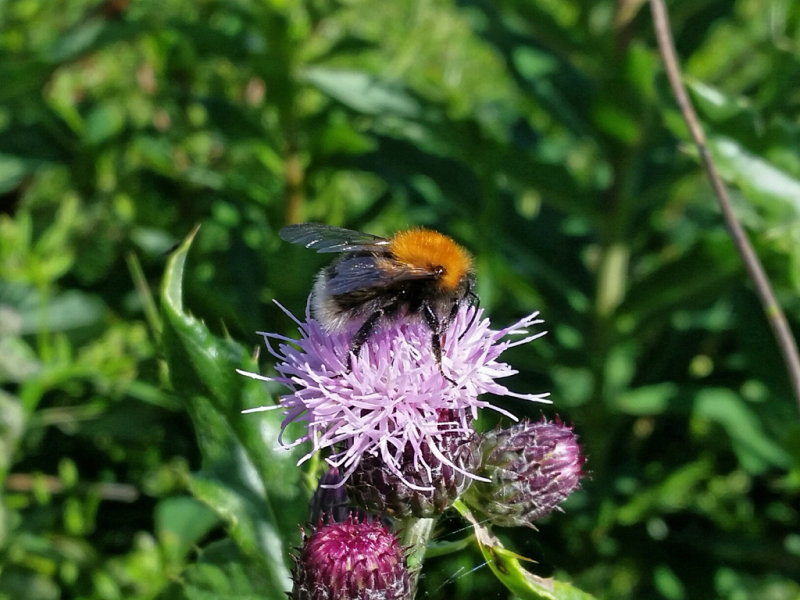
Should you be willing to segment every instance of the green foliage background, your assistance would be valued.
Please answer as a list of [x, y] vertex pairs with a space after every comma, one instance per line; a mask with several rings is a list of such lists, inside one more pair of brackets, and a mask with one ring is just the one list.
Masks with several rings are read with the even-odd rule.
[[[248, 358], [260, 343], [255, 331], [294, 331], [273, 298], [300, 315], [314, 272], [325, 259], [281, 242], [275, 232], [288, 221], [315, 220], [383, 234], [425, 224], [453, 235], [476, 255], [481, 303], [499, 326], [539, 308], [551, 334], [513, 354], [516, 391], [552, 391], [555, 412], [574, 424], [585, 446], [590, 474], [581, 491], [536, 531], [497, 531], [508, 547], [537, 561], [530, 570], [567, 579], [601, 599], [800, 599], [800, 423], [778, 352], [722, 221], [663, 76], [647, 5], [638, 1], [520, 0], [411, 0], [407, 2], [260, 0], [0, 0], [0, 599], [281, 598], [311, 486], [290, 452], [274, 451], [279, 414], [241, 416], [240, 409], [270, 402], [264, 388], [231, 374], [236, 367], [270, 369]], [[796, 330], [800, 320], [800, 4], [784, 0], [678, 0], [668, 5], [688, 85], [745, 225]], [[420, 598], [509, 598], [486, 567], [476, 547], [427, 562]], [[201, 223], [190, 253], [168, 262], [169, 251]], [[464, 536], [457, 518], [443, 524], [440, 542]], [[510, 404], [516, 414], [538, 416], [539, 407]]]

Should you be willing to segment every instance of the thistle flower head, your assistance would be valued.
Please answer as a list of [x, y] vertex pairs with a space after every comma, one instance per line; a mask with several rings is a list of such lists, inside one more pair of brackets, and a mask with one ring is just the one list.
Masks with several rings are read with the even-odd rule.
[[378, 456], [365, 455], [345, 485], [347, 492], [354, 503], [371, 513], [400, 518], [412, 516], [422, 518], [433, 517], [445, 512], [473, 481], [465, 473], [472, 473], [480, 463], [478, 435], [474, 434], [466, 439], [445, 432], [439, 442], [443, 453], [458, 469], [451, 467], [424, 450], [422, 457], [430, 468], [420, 468], [416, 463], [418, 459], [407, 446], [400, 468], [402, 480], [385, 466]]
[[308, 536], [304, 535], [304, 542], [293, 571], [294, 582], [291, 599], [298, 600], [411, 600], [412, 594], [409, 573], [405, 563], [405, 552], [397, 539], [382, 522], [362, 520], [350, 516], [343, 522], [322, 523]]
[[[404, 478], [401, 468], [411, 451], [417, 468], [431, 470], [429, 456], [456, 470], [462, 470], [444, 451], [443, 437], [447, 435], [467, 439], [473, 434], [471, 423], [481, 408], [494, 410], [516, 420], [510, 413], [479, 396], [485, 393], [547, 403], [546, 394], [516, 394], [497, 381], [517, 372], [498, 358], [507, 348], [534, 340], [545, 332], [528, 333], [527, 328], [541, 323], [537, 312], [504, 329], [494, 330], [480, 308], [462, 307], [442, 337], [442, 364], [438, 364], [433, 354], [430, 328], [418, 319], [400, 319], [382, 324], [362, 346], [358, 356], [351, 356], [348, 371], [348, 356], [358, 324], [345, 331], [330, 333], [311, 317], [299, 323], [300, 339], [293, 339], [269, 333], [263, 334], [271, 353], [278, 359], [277, 376], [273, 378], [242, 372], [251, 377], [283, 383], [290, 391], [279, 400], [286, 413], [283, 430], [292, 422], [304, 422], [308, 428], [299, 438], [283, 445], [291, 446], [310, 441], [312, 449], [300, 462], [322, 449], [329, 449], [328, 464], [341, 470], [343, 482], [350, 476], [365, 456], [374, 456], [407, 485], [420, 490], [420, 486]], [[271, 348], [270, 340], [278, 340], [278, 349]], [[524, 334], [521, 338], [507, 339], [514, 334]], [[269, 410], [271, 406], [252, 410]]]
[[559, 421], [548, 421], [544, 418], [538, 422], [523, 421], [507, 429], [493, 430], [487, 433], [481, 446], [484, 461], [478, 473], [487, 479], [474, 482], [464, 498], [470, 507], [484, 514], [494, 525], [534, 527], [534, 522], [551, 512], [577, 488], [583, 473], [584, 458], [572, 428]]

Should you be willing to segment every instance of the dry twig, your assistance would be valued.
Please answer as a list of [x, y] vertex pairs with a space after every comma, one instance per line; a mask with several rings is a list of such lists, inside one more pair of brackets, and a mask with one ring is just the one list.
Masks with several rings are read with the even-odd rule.
[[727, 189], [721, 179], [708, 149], [705, 135], [683, 84], [671, 33], [667, 11], [663, 0], [649, 0], [660, 52], [669, 80], [683, 117], [686, 122], [693, 140], [697, 146], [707, 175], [719, 202], [726, 225], [748, 273], [754, 284], [758, 295], [778, 344], [788, 371], [796, 400], [800, 410], [800, 358], [795, 340], [790, 329], [785, 315], [777, 301], [771, 286], [762, 266], [732, 209]]

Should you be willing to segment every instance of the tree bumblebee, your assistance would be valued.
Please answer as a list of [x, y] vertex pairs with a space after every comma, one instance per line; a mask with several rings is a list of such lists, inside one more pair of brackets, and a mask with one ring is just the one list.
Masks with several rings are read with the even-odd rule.
[[351, 322], [363, 322], [351, 340], [351, 353], [356, 356], [382, 319], [391, 319], [405, 316], [418, 317], [430, 328], [433, 354], [441, 371], [441, 337], [463, 303], [477, 304], [478, 298], [474, 291], [475, 279], [471, 255], [450, 237], [430, 229], [418, 228], [401, 231], [388, 238], [338, 227], [312, 223], [288, 225], [278, 232], [282, 239], [324, 253], [341, 253], [340, 257], [316, 276], [310, 299], [312, 316], [328, 331], [338, 331]]

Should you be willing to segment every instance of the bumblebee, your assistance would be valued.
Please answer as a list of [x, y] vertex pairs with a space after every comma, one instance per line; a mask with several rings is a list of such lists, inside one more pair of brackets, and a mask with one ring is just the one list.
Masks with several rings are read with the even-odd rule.
[[419, 318], [430, 328], [432, 351], [441, 371], [441, 337], [463, 303], [477, 304], [478, 298], [474, 291], [475, 280], [471, 255], [451, 238], [433, 230], [417, 228], [399, 232], [389, 238], [323, 224], [304, 223], [286, 226], [278, 233], [285, 241], [303, 245], [320, 253], [341, 253], [340, 257], [317, 274], [310, 300], [312, 316], [328, 331], [337, 331], [354, 322], [362, 323], [351, 340], [351, 353], [356, 356], [382, 320], [406, 317]]

